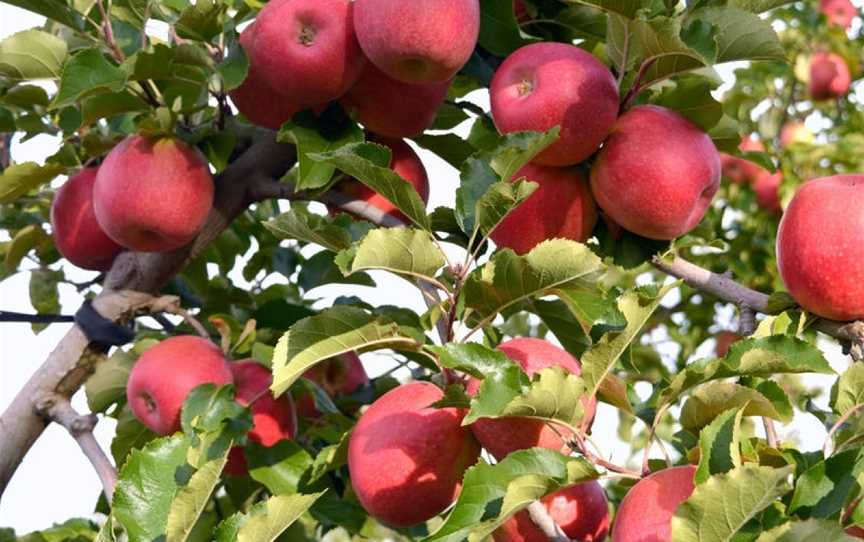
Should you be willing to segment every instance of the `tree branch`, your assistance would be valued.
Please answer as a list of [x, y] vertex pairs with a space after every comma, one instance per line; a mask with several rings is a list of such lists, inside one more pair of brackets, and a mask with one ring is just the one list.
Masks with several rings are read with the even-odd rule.
[[[296, 162], [296, 150], [292, 145], [276, 143], [274, 131], [255, 130], [251, 143], [215, 181], [214, 206], [200, 234], [188, 245], [174, 251], [162, 253], [125, 252], [119, 255], [105, 279], [103, 291], [93, 300], [94, 309], [106, 319], [117, 321], [140, 312], [166, 312], [164, 303], [157, 308], [160, 298], [153, 297], [170, 279], [206, 248], [252, 201], [249, 187], [265, 178], [278, 179]], [[0, 496], [23, 458], [46, 427], [46, 421], [35, 408], [34, 399], [53, 393], [69, 398], [78, 390], [104, 356], [88, 348], [89, 341], [81, 328], [74, 324], [41, 367], [37, 369], [0, 418]]]
[[527, 507], [527, 511], [532, 521], [544, 534], [551, 542], [572, 542], [560, 526], [553, 519], [541, 501], [534, 501]]
[[0, 172], [8, 168], [11, 162], [11, 152], [12, 134], [0, 134]]
[[35, 401], [36, 410], [46, 418], [63, 426], [76, 441], [94, 468], [101, 481], [106, 499], [110, 504], [117, 481], [117, 471], [101, 447], [93, 434], [93, 430], [98, 421], [96, 414], [80, 415], [72, 406], [68, 398], [58, 395], [49, 393]]

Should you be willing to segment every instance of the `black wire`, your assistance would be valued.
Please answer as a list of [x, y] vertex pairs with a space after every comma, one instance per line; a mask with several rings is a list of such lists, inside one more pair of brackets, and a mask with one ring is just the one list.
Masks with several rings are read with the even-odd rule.
[[69, 315], [47, 314], [29, 314], [6, 311], [0, 311], [0, 322], [15, 322], [49, 324], [49, 323], [74, 322], [74, 316]]

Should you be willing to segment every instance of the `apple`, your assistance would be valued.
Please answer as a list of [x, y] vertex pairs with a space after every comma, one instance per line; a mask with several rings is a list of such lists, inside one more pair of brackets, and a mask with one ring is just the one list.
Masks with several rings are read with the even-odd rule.
[[[297, 430], [297, 417], [290, 395], [282, 395], [276, 399], [269, 390], [272, 380], [272, 371], [253, 360], [249, 359], [231, 363], [230, 367], [235, 385], [235, 400], [242, 405], [250, 407], [253, 419], [253, 426], [248, 433], [248, 439], [267, 447], [272, 447], [282, 440], [293, 439]], [[229, 452], [228, 461], [224, 469], [225, 474], [235, 476], [244, 476], [249, 472], [242, 447], [235, 446]]]
[[[297, 106], [290, 97], [268, 84], [259, 72], [260, 67], [249, 64], [247, 75], [241, 86], [230, 92], [230, 97], [237, 108], [251, 123], [271, 129], [277, 130], [298, 112]], [[240, 44], [249, 56], [254, 38], [254, 23], [243, 31], [240, 36]]]
[[695, 228], [704, 216], [718, 189], [721, 174], [719, 154], [709, 136], [680, 114], [662, 107], [647, 105], [633, 108], [619, 118], [591, 170], [591, 188], [598, 205], [609, 217], [625, 229], [644, 237], [660, 240], [670, 240], [683, 235]]
[[[568, 538], [584, 542], [600, 542], [606, 539], [610, 523], [608, 501], [603, 488], [595, 481], [589, 481], [568, 487], [545, 497], [541, 501], [554, 521], [560, 526]], [[548, 542], [548, 538], [534, 523], [527, 511], [522, 511], [510, 518], [492, 534], [493, 542]]]
[[797, 121], [793, 121], [785, 123], [781, 131], [780, 138], [781, 147], [785, 148], [795, 144], [812, 144], [815, 138], [813, 133], [803, 122]]
[[717, 357], [725, 357], [729, 350], [732, 344], [742, 339], [740, 335], [731, 331], [720, 331], [715, 337], [716, 344], [715, 347], [715, 353]]
[[851, 75], [848, 66], [842, 57], [834, 53], [818, 52], [811, 57], [810, 64], [809, 92], [812, 99], [817, 101], [833, 99], [844, 96], [848, 93], [851, 82]]
[[[480, 444], [496, 459], [502, 459], [513, 451], [535, 447], [539, 447], [562, 451], [567, 449], [567, 445], [562, 436], [569, 437], [572, 432], [562, 427], [551, 428], [546, 422], [529, 418], [513, 417], [496, 418], [482, 418], [470, 425], [471, 429]], [[581, 367], [578, 360], [562, 349], [542, 339], [526, 337], [509, 340], [497, 346], [500, 351], [519, 364], [529, 377], [549, 367], [561, 367], [569, 372], [577, 375], [581, 374]], [[596, 401], [592, 399], [584, 402], [585, 410], [585, 419], [590, 424], [596, 410]], [[468, 394], [474, 396], [483, 382], [475, 378], [470, 378], [466, 387]]]
[[631, 488], [622, 502], [617, 512], [612, 532], [612, 542], [671, 542], [671, 524], [677, 507], [688, 499], [694, 490], [694, 479], [696, 467], [692, 465], [686, 465], [661, 470], [641, 480]]
[[521, 204], [509, 214], [503, 220], [492, 232], [490, 237], [501, 248], [510, 248], [520, 254], [526, 253], [542, 241], [554, 238], [564, 238], [582, 242], [589, 238], [597, 221], [597, 210], [584, 174], [574, 168], [556, 168], [529, 163], [514, 174], [514, 179], [526, 178], [540, 186]]
[[[748, 160], [724, 153], [720, 153], [722, 174], [731, 181], [737, 184], [748, 184], [753, 182], [761, 172], [766, 171], [758, 165]], [[753, 136], [751, 135], [742, 139], [738, 149], [743, 152], [765, 152], [764, 144]]]
[[848, 29], [851, 25], [853, 19], [858, 14], [857, 10], [850, 0], [820, 0], [819, 7], [820, 12], [825, 16], [829, 25], [839, 26], [844, 29]]
[[[332, 397], [336, 397], [340, 395], [349, 395], [370, 384], [370, 380], [358, 355], [352, 351], [324, 361], [305, 372], [303, 377], [316, 383]], [[314, 398], [308, 394], [299, 398], [297, 402], [298, 412], [303, 416], [309, 418], [319, 418], [321, 414], [316, 407]]]
[[367, 64], [359, 80], [340, 100], [344, 108], [369, 131], [381, 136], [392, 138], [414, 137], [425, 131], [433, 122], [439, 108], [445, 100], [451, 81], [420, 84], [408, 83], [391, 78], [371, 63]]
[[781, 277], [792, 297], [807, 310], [819, 316], [840, 321], [857, 320], [864, 318], [864, 240], [864, 218], [858, 210], [864, 205], [864, 175], [839, 175], [812, 180], [801, 186], [787, 207], [780, 222], [776, 246], [777, 262]]
[[779, 190], [783, 178], [781, 172], [771, 173], [765, 170], [755, 180], [753, 187], [759, 207], [769, 213], [778, 214], [782, 212]]
[[515, 17], [518, 23], [523, 23], [531, 20], [531, 16], [523, 0], [513, 0], [513, 8]]
[[110, 238], [127, 248], [144, 252], [161, 252], [177, 249], [191, 242], [203, 228], [213, 203], [214, 183], [207, 161], [196, 149], [177, 139], [169, 138], [149, 139], [138, 134], [128, 137], [112, 149], [99, 169], [93, 190], [94, 211], [99, 224]]
[[103, 230], [98, 223], [93, 208], [93, 189], [98, 169], [94, 167], [87, 167], [69, 178], [57, 191], [51, 206], [51, 225], [55, 244], [59, 252], [73, 264], [84, 269], [99, 271], [108, 271], [116, 257], [124, 248], [114, 242]]
[[854, 527], [847, 528], [845, 531], [846, 534], [853, 536], [857, 538], [864, 539], [864, 528], [856, 526], [852, 526]]
[[[412, 148], [400, 139], [376, 138], [374, 142], [388, 147], [392, 152], [390, 168], [413, 186], [420, 196], [424, 204], [428, 202], [429, 194], [429, 184], [426, 170], [421, 160]], [[351, 179], [338, 183], [333, 190], [364, 201], [380, 210], [384, 213], [406, 222], [410, 221], [395, 205], [386, 198], [355, 179]], [[331, 209], [332, 213], [336, 209]]]
[[480, 0], [384, 0], [354, 0], [354, 25], [359, 42], [368, 59], [390, 77], [409, 83], [428, 83], [449, 81], [468, 61], [476, 46], [480, 27]]
[[201, 385], [211, 383], [218, 386], [234, 382], [231, 369], [221, 349], [208, 340], [197, 336], [178, 336], [166, 339], [144, 352], [133, 366], [127, 384], [127, 399], [133, 413], [140, 422], [158, 435], [167, 435], [180, 430], [180, 415], [184, 401], [192, 390]]
[[520, 131], [545, 131], [560, 125], [559, 139], [537, 156], [534, 163], [551, 166], [573, 165], [583, 161], [595, 152], [610, 132], [618, 115], [619, 97], [616, 83], [611, 71], [591, 54], [573, 45], [558, 43], [536, 43], [522, 47], [507, 57], [495, 73], [490, 86], [491, 111], [497, 129], [503, 134]]
[[260, 12], [254, 23], [255, 27], [248, 52], [250, 65], [266, 84], [278, 91], [279, 99], [285, 102], [280, 108], [297, 111], [316, 107], [342, 96], [358, 79], [365, 62], [362, 52], [355, 36], [351, 0], [271, 0]]
[[362, 414], [349, 439], [348, 466], [353, 488], [361, 504], [368, 513], [385, 524], [396, 527], [408, 527], [428, 520], [445, 510], [458, 496], [464, 471], [478, 460], [480, 448], [468, 429], [461, 425], [465, 412], [455, 408], [431, 408], [432, 404], [443, 398], [443, 392], [431, 383], [415, 382], [396, 387], [379, 398]]

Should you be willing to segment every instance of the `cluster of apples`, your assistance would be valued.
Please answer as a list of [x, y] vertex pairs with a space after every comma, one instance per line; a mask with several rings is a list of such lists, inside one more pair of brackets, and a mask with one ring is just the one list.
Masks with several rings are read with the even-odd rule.
[[[829, 51], [818, 50], [810, 58], [808, 90], [811, 98], [816, 101], [830, 100], [842, 97], [848, 93], [851, 82], [851, 74], [848, 64], [842, 56]], [[858, 12], [850, 0], [820, 0], [819, 7], [820, 12], [824, 15], [829, 25], [848, 30]]]
[[59, 188], [52, 204], [51, 219], [55, 244], [62, 255], [72, 263], [85, 269], [108, 271], [117, 255], [125, 249], [147, 252], [162, 252], [177, 249], [192, 241], [203, 227], [213, 204], [214, 185], [207, 161], [196, 149], [177, 139], [160, 137], [151, 139], [136, 134], [127, 138], [114, 147], [100, 166], [84, 168]]
[[[782, 174], [779, 170], [773, 174], [756, 164], [745, 159], [723, 153], [721, 153], [722, 172], [725, 177], [734, 183], [741, 185], [750, 185], [755, 193], [757, 204], [768, 213], [779, 214], [782, 210], [779, 192], [779, 188], [783, 179]], [[765, 152], [765, 147], [763, 143], [751, 135], [741, 140], [739, 148], [742, 152]]]
[[[126, 385], [127, 401], [132, 412], [141, 423], [158, 435], [170, 435], [180, 430], [182, 405], [193, 389], [203, 384], [234, 385], [236, 402], [251, 409], [253, 425], [248, 434], [248, 440], [270, 448], [283, 440], [294, 438], [297, 432], [298, 414], [310, 418], [320, 417], [313, 398], [303, 395], [296, 406], [288, 394], [275, 398], [269, 390], [273, 377], [269, 369], [252, 359], [229, 361], [221, 350], [207, 339], [193, 336], [177, 336], [165, 340], [144, 352], [132, 368]], [[304, 374], [304, 377], [318, 384], [333, 396], [352, 393], [361, 387], [369, 384], [369, 379], [358, 356], [352, 352], [326, 361]], [[243, 448], [236, 446], [230, 450], [224, 473], [234, 476], [245, 476], [248, 471]]]

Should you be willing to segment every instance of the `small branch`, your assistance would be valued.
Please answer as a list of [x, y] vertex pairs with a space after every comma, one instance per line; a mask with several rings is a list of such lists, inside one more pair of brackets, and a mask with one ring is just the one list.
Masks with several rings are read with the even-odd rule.
[[864, 408], [864, 404], [857, 404], [840, 417], [837, 420], [831, 428], [826, 436], [823, 446], [823, 454], [826, 458], [833, 453], [833, 439], [837, 431], [853, 416], [859, 412]]
[[110, 12], [110, 3], [107, 11], [101, 0], [97, 0], [96, 2], [102, 18], [102, 32], [105, 40], [113, 55], [118, 63], [122, 63], [125, 59], [125, 56], [116, 41], [108, 12]]
[[755, 332], [756, 328], [755, 311], [750, 307], [742, 304], [739, 308], [739, 334], [744, 337], [749, 337]]
[[203, 338], [210, 340], [210, 334], [200, 321], [183, 308], [178, 306], [175, 306], [166, 311], [167, 313], [181, 316], [184, 320], [187, 323]]
[[541, 501], [534, 501], [526, 509], [532, 521], [544, 534], [551, 542], [572, 542], [560, 526], [553, 519]]
[[11, 152], [12, 134], [0, 134], [0, 171], [2, 171], [9, 167], [11, 160]]
[[249, 186], [249, 197], [252, 202], [258, 202], [273, 199], [298, 199], [293, 185], [280, 182], [267, 177], [263, 177], [258, 179]]
[[63, 426], [76, 441], [85, 455], [91, 463], [100, 479], [106, 499], [110, 504], [117, 481], [117, 471], [101, 447], [93, 434], [93, 430], [98, 420], [96, 414], [81, 415], [74, 409], [68, 398], [55, 394], [46, 394], [45, 396], [35, 401], [35, 408], [40, 415]]
[[333, 191], [329, 191], [320, 198], [321, 203], [329, 204], [339, 208], [360, 218], [381, 226], [390, 227], [406, 226], [404, 222], [398, 218], [383, 212], [378, 208], [366, 201], [354, 198], [348, 195]]
[[[651, 448], [654, 442], [656, 434], [656, 429], [662, 418], [666, 413], [671, 404], [665, 404], [658, 410], [650, 427], [649, 428], [647, 441], [642, 460], [641, 471], [643, 476], [650, 474], [649, 461]], [[664, 454], [669, 462], [669, 457], [664, 448]], [[660, 443], [661, 448], [663, 448], [662, 443]]]
[[657, 59], [656, 57], [644, 61], [641, 66], [633, 82], [632, 86], [622, 101], [620, 110], [622, 113], [628, 110], [632, 103], [643, 89], [642, 84], [642, 80], [650, 67], [654, 64]]
[[779, 447], [779, 441], [774, 422], [770, 418], [764, 417], [762, 419], [766, 437], [769, 447], [776, 449]]

